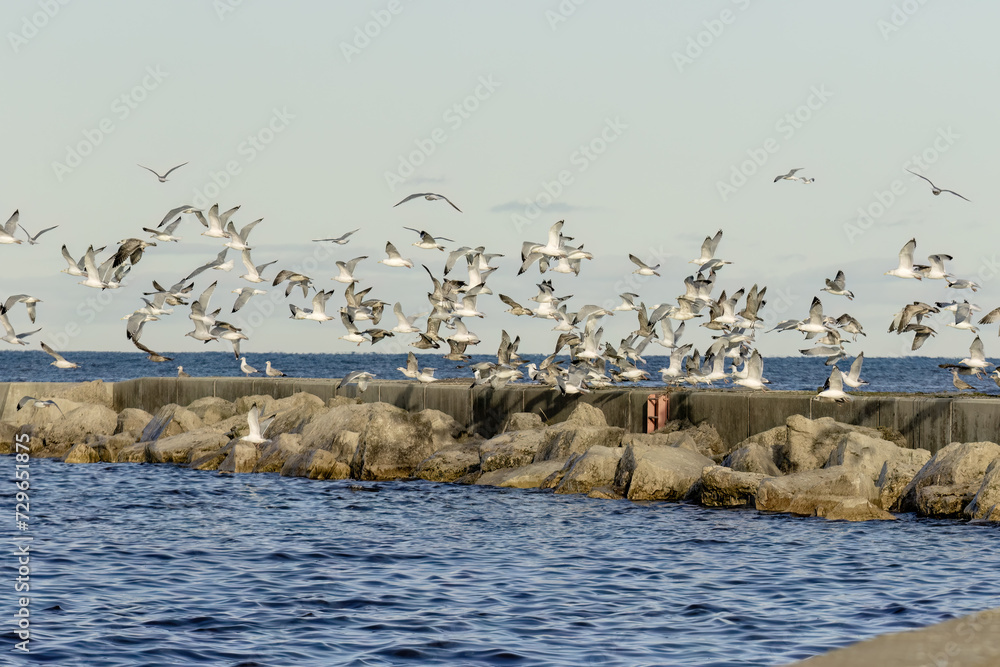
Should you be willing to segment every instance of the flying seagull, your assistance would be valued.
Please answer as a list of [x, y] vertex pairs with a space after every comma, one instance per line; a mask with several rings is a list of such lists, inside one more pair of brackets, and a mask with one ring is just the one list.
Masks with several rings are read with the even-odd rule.
[[50, 364], [61, 369], [75, 369], [79, 367], [78, 363], [71, 362], [67, 360], [61, 355], [50, 347], [45, 342], [41, 342], [40, 344], [43, 351], [52, 356], [56, 360]]
[[263, 435], [277, 415], [272, 415], [263, 419], [260, 418], [260, 409], [255, 403], [249, 412], [247, 416], [249, 431], [248, 435], [241, 437], [240, 440], [253, 444], [261, 444], [269, 441]]
[[5, 224], [0, 229], [0, 244], [20, 244], [23, 242], [13, 236], [16, 231], [18, 226], [19, 210], [15, 210], [15, 211]]
[[335, 243], [339, 245], [343, 245], [349, 242], [348, 237], [360, 230], [356, 229], [340, 236], [335, 238], [315, 239], [312, 241], [317, 242], [331, 242]]
[[897, 268], [891, 270], [884, 273], [884, 275], [890, 275], [902, 278], [913, 278], [921, 281], [923, 277], [922, 273], [914, 268], [913, 259], [913, 255], [916, 245], [915, 239], [911, 239], [903, 247], [899, 253], [899, 262]]
[[149, 171], [155, 175], [161, 183], [166, 182], [169, 175], [175, 170], [187, 164], [189, 162], [185, 162], [170, 169], [162, 175], [151, 169], [142, 165], [136, 165]]
[[33, 236], [22, 226], [18, 225], [21, 229], [26, 234], [28, 241], [30, 245], [34, 245], [38, 244], [38, 239], [41, 235], [58, 227], [58, 225], [43, 229]]
[[349, 384], [356, 384], [358, 387], [359, 393], [363, 393], [367, 389], [369, 381], [375, 377], [374, 374], [364, 371], [350, 371], [338, 384], [336, 388], [339, 390], [342, 387]]
[[795, 173], [805, 168], [794, 168], [785, 174], [776, 176], [773, 181], [775, 183], [781, 180], [801, 180], [801, 177], [795, 176]]
[[32, 408], [41, 409], [52, 407], [56, 407], [64, 417], [65, 414], [54, 400], [45, 400], [39, 399], [29, 396], [24, 396], [19, 401], [16, 407], [17, 410], [21, 410], [25, 406], [30, 404]]
[[395, 207], [401, 204], [416, 198], [422, 197], [429, 201], [432, 201], [441, 199], [447, 202], [457, 211], [462, 212], [459, 208], [446, 197], [442, 195], [433, 193], [416, 193], [408, 196], [394, 206]]
[[846, 289], [846, 278], [844, 273], [842, 270], [838, 270], [834, 280], [826, 279], [826, 287], [820, 289], [822, 291], [826, 291], [832, 294], [844, 296], [853, 301], [854, 295], [852, 291]]
[[442, 245], [438, 243], [438, 239], [453, 242], [455, 240], [444, 237], [438, 237], [436, 238], [425, 231], [403, 226], [404, 229], [417, 233], [420, 237], [420, 241], [414, 243], [411, 245], [424, 249], [437, 249], [443, 251], [446, 249]]
[[932, 190], [932, 194], [936, 196], [941, 194], [944, 191], [957, 196], [967, 201], [971, 201], [960, 194], [951, 190], [939, 188], [928, 178], [917, 173], [907, 169], [908, 172], [928, 182], [931, 186]]

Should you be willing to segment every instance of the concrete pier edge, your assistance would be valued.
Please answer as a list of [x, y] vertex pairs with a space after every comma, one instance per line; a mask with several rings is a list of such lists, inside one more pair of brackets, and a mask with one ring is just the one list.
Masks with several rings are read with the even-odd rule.
[[[144, 378], [103, 384], [115, 411], [137, 407], [151, 412], [168, 403], [186, 405], [199, 398], [211, 396], [232, 400], [245, 395], [267, 394], [279, 398], [305, 391], [327, 400], [339, 394], [367, 402], [383, 401], [414, 412], [428, 408], [442, 411], [466, 427], [488, 437], [496, 433], [512, 412], [535, 412], [552, 424], [565, 420], [579, 401], [601, 408], [610, 424], [634, 433], [645, 430], [647, 398], [651, 394], [668, 394], [671, 419], [686, 419], [696, 424], [708, 420], [718, 431], [727, 446], [733, 446], [752, 435], [783, 424], [789, 416], [799, 414], [813, 419], [828, 416], [845, 423], [897, 430], [905, 436], [909, 446], [935, 452], [952, 442], [1000, 441], [1000, 398], [909, 394], [855, 394], [853, 402], [842, 404], [815, 401], [811, 392], [781, 391], [753, 392], [737, 390], [694, 390], [659, 387], [619, 387], [597, 390], [585, 395], [563, 396], [548, 386], [515, 383], [496, 390], [489, 387], [470, 388], [467, 381], [441, 381], [425, 385], [408, 381], [373, 381], [363, 394], [353, 384], [337, 390], [338, 379], [205, 377], [185, 378]], [[10, 420], [19, 399], [26, 394], [44, 399], [72, 384], [57, 382], [0, 382], [0, 420]]]

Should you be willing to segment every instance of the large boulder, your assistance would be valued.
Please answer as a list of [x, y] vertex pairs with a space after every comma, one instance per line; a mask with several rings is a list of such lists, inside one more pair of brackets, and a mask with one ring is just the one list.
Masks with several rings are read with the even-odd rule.
[[371, 409], [367, 422], [360, 433], [358, 446], [350, 465], [352, 477], [362, 480], [388, 480], [410, 477], [421, 462], [435, 452], [449, 445], [456, 444], [452, 434], [462, 430], [458, 423], [437, 410], [426, 410], [413, 414], [399, 408], [381, 402], [368, 405]]
[[350, 477], [351, 470], [347, 464], [337, 459], [331, 452], [320, 449], [304, 449], [297, 454], [290, 457], [280, 471], [281, 476], [305, 477], [311, 479], [323, 480], [332, 479], [345, 479]]
[[480, 469], [484, 473], [496, 470], [522, 467], [533, 462], [537, 453], [541, 448], [551, 437], [547, 430], [524, 430], [503, 433], [482, 443], [479, 447]]
[[703, 469], [699, 487], [701, 504], [710, 507], [743, 507], [753, 505], [760, 484], [768, 476], [757, 473], [737, 471], [727, 467], [719, 466], [711, 466]]
[[479, 469], [480, 465], [479, 443], [458, 443], [441, 449], [419, 463], [414, 473], [416, 477], [429, 481], [440, 482], [452, 482]]
[[173, 436], [162, 437], [154, 443], [148, 445], [145, 449], [148, 462], [159, 463], [187, 464], [202, 456], [219, 451], [228, 444], [229, 438], [225, 435], [210, 427], [206, 427], [199, 430], [188, 432]]
[[246, 395], [238, 397], [234, 402], [234, 406], [235, 414], [247, 414], [255, 404], [260, 411], [261, 415], [269, 415], [276, 412], [276, 403], [279, 400], [270, 395], [264, 394], [258, 395]]
[[531, 430], [544, 428], [541, 416], [535, 413], [512, 413], [507, 417], [500, 433], [504, 433], [512, 431]]
[[879, 494], [878, 506], [886, 510], [898, 508], [898, 502], [909, 484], [922, 468], [924, 464], [897, 459], [890, 459], [884, 463], [876, 483]]
[[572, 425], [578, 427], [607, 427], [607, 421], [603, 411], [592, 405], [582, 402], [578, 402], [572, 411], [570, 415], [563, 424]]
[[259, 457], [253, 468], [252, 472], [266, 472], [279, 473], [290, 458], [303, 451], [302, 436], [298, 434], [283, 433], [263, 444], [263, 448]]
[[792, 415], [786, 419], [787, 436], [784, 443], [778, 443], [775, 447], [775, 462], [780, 470], [785, 473], [792, 473], [820, 468], [824, 466], [844, 436], [854, 431], [874, 438], [880, 438], [881, 433], [876, 429], [837, 422], [829, 417], [811, 420], [801, 415]]
[[859, 499], [876, 503], [878, 499], [878, 492], [872, 479], [860, 469], [841, 466], [822, 469], [807, 470], [779, 477], [766, 479], [761, 482], [757, 492], [755, 506], [759, 511], [784, 512], [809, 516], [824, 516], [831, 510], [845, 500]]
[[88, 444], [82, 443], [78, 443], [69, 450], [63, 458], [63, 462], [68, 463], [94, 463], [101, 462], [100, 454], [92, 447]]
[[816, 514], [829, 520], [856, 521], [883, 520], [896, 520], [895, 516], [884, 510], [871, 501], [861, 498], [849, 498], [841, 501], [830, 508], [819, 508]]
[[275, 419], [268, 428], [265, 437], [271, 437], [284, 433], [300, 433], [313, 419], [329, 410], [323, 400], [312, 394], [300, 392], [287, 398], [276, 401], [267, 415], [277, 412]]
[[372, 416], [377, 412], [393, 406], [383, 403], [356, 404], [352, 401], [340, 402], [326, 412], [319, 414], [302, 429], [302, 444], [308, 449], [322, 449], [336, 453], [340, 459], [343, 453], [338, 451], [341, 445], [334, 442], [338, 433], [347, 431], [359, 434], [363, 432]]
[[170, 416], [171, 420], [164, 431], [162, 436], [172, 436], [187, 432], [200, 430], [206, 426], [202, 421], [198, 415], [184, 407], [176, 404], [168, 404], [161, 407], [157, 412], [155, 418], [163, 418]]
[[610, 487], [614, 480], [617, 467], [624, 451], [622, 447], [608, 447], [597, 445], [587, 450], [584, 454], [574, 459], [570, 468], [566, 471], [558, 485], [555, 489], [555, 493], [564, 494], [585, 494], [598, 487]]
[[[625, 430], [619, 427], [597, 426], [581, 426], [568, 421], [542, 431], [548, 436], [542, 446], [535, 455], [534, 462], [558, 459], [564, 460], [573, 455], [583, 454], [594, 446], [619, 447]], [[579, 409], [588, 404], [580, 404], [573, 414], [575, 415]], [[603, 418], [603, 413], [598, 412]]]
[[[774, 451], [772, 447], [758, 442], [750, 442], [744, 441], [741, 445], [728, 454], [723, 461], [723, 466], [730, 468], [734, 471], [751, 474], [758, 474], [770, 477], [776, 477], [782, 474], [773, 459]], [[783, 426], [781, 432], [785, 432]]]
[[105, 405], [83, 404], [61, 418], [54, 421], [44, 430], [44, 437], [46, 448], [54, 449], [63, 446], [67, 449], [74, 444], [85, 442], [90, 435], [110, 435], [114, 433], [117, 423], [117, 414]]
[[613, 486], [614, 491], [631, 500], [681, 500], [687, 498], [700, 478], [703, 468], [715, 464], [710, 458], [680, 447], [647, 446], [634, 444], [625, 448], [616, 470]]
[[230, 418], [236, 415], [236, 409], [234, 404], [230, 401], [217, 397], [204, 397], [194, 401], [187, 406], [187, 409], [197, 415], [205, 425], [215, 425], [222, 421]]
[[149, 412], [136, 408], [127, 408], [118, 413], [116, 428], [115, 426], [114, 434], [128, 433], [133, 435], [136, 441], [141, 435], [143, 430], [153, 417]]
[[721, 437], [714, 426], [705, 421], [692, 428], [683, 429], [680, 433], [691, 438], [697, 446], [696, 451], [718, 463], [721, 462], [729, 450], [725, 445]]
[[239, 441], [235, 441], [225, 448], [226, 456], [224, 460], [218, 465], [218, 472], [237, 473], [248, 473], [253, 472], [255, 466], [261, 455], [261, 450], [258, 445], [248, 443]]
[[830, 455], [826, 467], [838, 465], [859, 468], [875, 481], [879, 479], [883, 466], [890, 460], [908, 464], [923, 466], [931, 457], [929, 450], [902, 448], [891, 442], [855, 431], [843, 435]]
[[482, 474], [475, 483], [479, 485], [486, 485], [513, 488], [538, 488], [548, 476], [561, 469], [565, 464], [565, 460], [548, 460], [513, 469], [502, 469]]
[[1000, 520], [1000, 460], [994, 460], [988, 467], [982, 482], [974, 498], [963, 510], [963, 515], [968, 519], [975, 519]]
[[990, 442], [952, 443], [937, 452], [917, 474], [904, 491], [897, 504], [900, 511], [915, 511], [922, 515], [947, 518], [957, 518], [962, 516], [963, 509], [973, 500], [983, 482], [987, 469], [992, 462], [1000, 457], [1000, 445]]

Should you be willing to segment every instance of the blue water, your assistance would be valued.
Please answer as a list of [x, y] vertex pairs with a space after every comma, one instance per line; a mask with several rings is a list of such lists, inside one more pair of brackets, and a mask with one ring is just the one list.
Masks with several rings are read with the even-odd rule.
[[[150, 363], [144, 354], [128, 352], [75, 352], [67, 357], [81, 365], [80, 369], [60, 370], [50, 365], [51, 357], [39, 351], [0, 350], [0, 381], [81, 381], [98, 379], [117, 381], [147, 376], [176, 376], [176, 365], [183, 365], [186, 372], [196, 376], [242, 376], [239, 365], [230, 352], [164, 353], [175, 358], [172, 362]], [[314, 378], [339, 378], [354, 370], [368, 370], [381, 379], [406, 379], [396, 368], [406, 365], [406, 354], [313, 354], [255, 353], [248, 356], [250, 364], [262, 371], [256, 377], [263, 377], [264, 362], [269, 359], [274, 366], [291, 376]], [[856, 391], [955, 393], [950, 372], [938, 368], [939, 363], [954, 363], [954, 359], [923, 357], [866, 358], [860, 376], [871, 384]], [[821, 359], [798, 357], [765, 358], [763, 375], [772, 381], [772, 389], [816, 391], [831, 373]], [[474, 355], [472, 362], [459, 363], [446, 360], [435, 354], [419, 354], [420, 365], [434, 367], [439, 378], [460, 377], [473, 378], [467, 364], [481, 361], [496, 361], [496, 356]], [[669, 365], [669, 357], [649, 356], [643, 367], [655, 380], [638, 383], [643, 386], [662, 386], [658, 370]], [[963, 378], [983, 393], [1000, 394], [1000, 388], [991, 380], [978, 380], [972, 376]], [[544, 355], [522, 355], [529, 361], [540, 362]], [[840, 362], [840, 368], [846, 373], [852, 358]]]
[[[124, 464], [71, 465], [39, 459], [31, 460], [31, 531], [19, 534], [33, 536], [31, 567], [31, 662], [64, 666], [209, 665], [701, 665], [777, 665], [878, 634], [915, 628], [1000, 604], [995, 573], [1000, 570], [995, 528], [903, 516], [896, 522], [849, 523], [761, 514], [751, 510], [709, 510], [686, 504], [596, 500], [547, 492], [413, 482], [359, 484], [350, 480], [322, 482], [267, 474], [227, 476], [167, 466]], [[22, 662], [9, 650], [16, 640], [5, 622], [2, 664]], [[12, 479], [14, 458], [4, 457], [6, 479]], [[12, 608], [14, 594], [7, 589], [5, 612]]]

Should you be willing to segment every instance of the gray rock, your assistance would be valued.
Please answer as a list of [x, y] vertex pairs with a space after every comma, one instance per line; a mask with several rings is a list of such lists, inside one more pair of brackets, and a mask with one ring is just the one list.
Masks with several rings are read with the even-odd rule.
[[542, 431], [548, 436], [542, 446], [535, 455], [534, 462], [538, 462], [555, 459], [565, 459], [572, 455], [584, 453], [594, 446], [619, 447], [625, 430], [619, 427], [597, 426], [577, 426], [568, 421]]
[[411, 476], [420, 462], [439, 450], [456, 442], [450, 434], [462, 429], [454, 421], [436, 410], [425, 410], [413, 415], [400, 408], [382, 403], [374, 403], [367, 406], [371, 409], [368, 420], [360, 434], [358, 447], [350, 464], [351, 476], [360, 480], [387, 480], [404, 478]]
[[548, 460], [513, 469], [502, 469], [482, 474], [475, 483], [479, 485], [486, 485], [513, 488], [538, 488], [547, 477], [562, 468], [565, 464], [565, 460]]
[[632, 500], [681, 500], [689, 496], [695, 484], [699, 481], [703, 468], [714, 464], [711, 459], [689, 450], [676, 447], [632, 445], [626, 447], [617, 467], [613, 487], [614, 491]]
[[271, 411], [265, 414], [276, 413], [276, 417], [269, 427], [265, 437], [273, 437], [283, 433], [302, 433], [309, 423], [329, 410], [321, 399], [314, 395], [304, 392], [299, 392], [287, 398], [276, 401], [271, 407]]
[[597, 445], [587, 450], [583, 455], [576, 458], [555, 489], [555, 493], [564, 494], [585, 494], [598, 487], [609, 487], [613, 484], [617, 467], [624, 451], [622, 447], [609, 447]]
[[[762, 442], [748, 441], [743, 442], [724, 459], [723, 465], [739, 472], [758, 474], [770, 477], [776, 477], [782, 474], [773, 459], [773, 447]], [[782, 432], [786, 432], [785, 427], [780, 427]]]
[[827, 463], [827, 467], [838, 465], [859, 468], [871, 477], [873, 481], [878, 480], [883, 467], [889, 460], [922, 466], [932, 457], [928, 450], [902, 448], [891, 442], [855, 431], [852, 431], [842, 436], [836, 447], [831, 453]]
[[579, 401], [576, 405], [567, 419], [564, 423], [578, 427], [606, 427], [608, 424], [605, 416], [602, 410], [592, 405]]
[[541, 448], [551, 437], [546, 430], [523, 430], [504, 433], [482, 443], [479, 448], [480, 458], [480, 468], [483, 473], [491, 472], [495, 470], [517, 468], [527, 465], [533, 462], [537, 453]]
[[188, 409], [176, 404], [167, 404], [159, 409], [156, 414], [156, 418], [171, 416], [171, 420], [164, 431], [163, 436], [165, 437], [177, 435], [191, 431], [198, 431], [206, 426], [196, 414]]
[[147, 448], [150, 443], [146, 442], [138, 442], [131, 445], [122, 447], [118, 452], [115, 461], [123, 463], [148, 463]]
[[228, 444], [230, 438], [211, 427], [205, 427], [199, 430], [188, 432], [173, 436], [162, 437], [156, 442], [145, 448], [148, 463], [160, 463], [188, 464], [205, 455], [219, 451]]
[[871, 478], [860, 469], [837, 466], [831, 468], [807, 470], [780, 477], [766, 479], [761, 482], [756, 495], [756, 508], [761, 511], [784, 512], [809, 516], [823, 516], [844, 500], [861, 499], [874, 503], [878, 501], [878, 492]]
[[522, 413], [513, 413], [508, 416], [501, 430], [501, 434], [511, 431], [531, 430], [545, 428], [540, 415], [533, 413]]
[[230, 418], [236, 415], [236, 409], [234, 403], [218, 397], [204, 397], [194, 401], [187, 406], [187, 409], [197, 415], [205, 425], [215, 425], [222, 421]]
[[830, 520], [855, 521], [884, 520], [893, 520], [897, 518], [868, 500], [860, 498], [850, 498], [841, 501], [829, 509], [818, 508], [817, 515]]
[[448, 446], [436, 452], [419, 464], [414, 474], [417, 477], [425, 480], [439, 482], [452, 482], [479, 469], [480, 463], [479, 443], [460, 443]]
[[106, 435], [113, 433], [117, 424], [117, 414], [105, 405], [83, 404], [77, 408], [51, 423], [44, 431], [45, 448], [54, 449], [64, 445], [66, 451], [74, 444], [85, 442], [88, 436], [97, 434]]
[[709, 458], [713, 459], [716, 463], [721, 462], [729, 450], [725, 445], [721, 437], [718, 433], [715, 427], [705, 420], [695, 427], [682, 430], [681, 433], [691, 438], [697, 446], [696, 451]]
[[898, 504], [901, 511], [915, 511], [922, 515], [946, 518], [957, 518], [962, 516], [962, 511], [973, 499], [981, 486], [989, 465], [1000, 456], [1000, 445], [990, 442], [952, 443], [940, 450], [923, 466], [903, 492]]
[[882, 509], [899, 511], [899, 501], [906, 488], [921, 469], [923, 464], [910, 462], [898, 459], [890, 459], [884, 463], [876, 483], [879, 494], [878, 504]]
[[330, 479], [345, 479], [350, 477], [350, 467], [345, 463], [339, 460], [329, 451], [318, 449], [304, 450], [290, 457], [280, 471], [281, 476], [305, 477], [311, 479], [325, 480]]
[[232, 441], [230, 444], [221, 448], [214, 450], [201, 450], [193, 453], [192, 459], [188, 467], [194, 470], [199, 470], [206, 471], [217, 470], [226, 458], [234, 443]]
[[265, 394], [247, 395], [238, 397], [234, 402], [234, 406], [235, 414], [246, 414], [254, 405], [258, 406], [261, 415], [269, 415], [275, 413], [277, 400], [273, 396]]
[[113, 434], [128, 433], [133, 434], [136, 440], [138, 439], [145, 427], [152, 418], [151, 414], [143, 410], [135, 408], [126, 408], [118, 414], [116, 427]]
[[995, 515], [1000, 509], [1000, 460], [994, 460], [988, 467], [981, 484], [974, 498], [963, 510], [963, 515], [968, 519], [988, 519], [991, 515]]
[[302, 438], [300, 434], [283, 433], [277, 436], [267, 443], [263, 443], [263, 448], [259, 458], [254, 466], [252, 472], [264, 472], [279, 473], [289, 459], [303, 451]]
[[98, 452], [88, 444], [78, 443], [69, 450], [63, 458], [63, 462], [68, 463], [96, 463], [102, 461]]
[[261, 455], [261, 449], [256, 445], [238, 441], [233, 441], [226, 449], [227, 451], [225, 459], [219, 464], [218, 468], [219, 472], [238, 473], [252, 473]]
[[829, 417], [812, 420], [800, 415], [791, 415], [786, 421], [787, 434], [786, 441], [775, 446], [775, 462], [780, 470], [785, 473], [790, 473], [821, 468], [830, 458], [831, 454], [845, 435], [853, 431], [879, 440], [881, 433], [876, 429], [837, 422]]
[[703, 469], [699, 487], [701, 504], [710, 507], [736, 507], [753, 506], [761, 482], [768, 476], [756, 473], [738, 471], [722, 466], [711, 466]]

